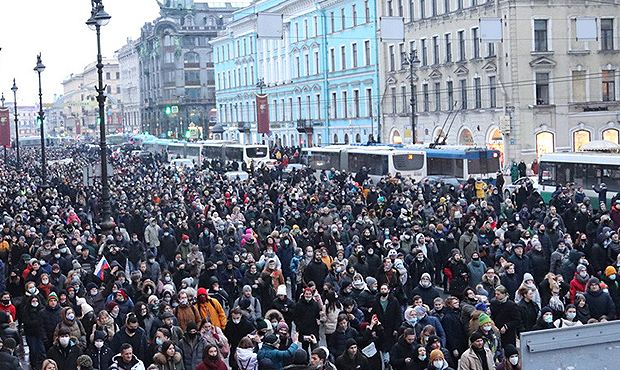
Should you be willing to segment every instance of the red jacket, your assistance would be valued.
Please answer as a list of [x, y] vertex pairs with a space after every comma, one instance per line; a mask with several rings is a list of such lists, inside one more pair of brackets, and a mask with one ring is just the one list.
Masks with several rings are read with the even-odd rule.
[[586, 282], [582, 283], [577, 279], [577, 273], [575, 273], [575, 277], [570, 281], [570, 302], [574, 304], [576, 293], [580, 292], [584, 294], [586, 287]]
[[6, 306], [5, 305], [0, 303], [0, 311], [8, 313], [12, 318], [13, 321], [17, 320], [16, 319], [16, 309], [14, 305], [12, 303]]
[[228, 369], [225, 363], [219, 357], [215, 360], [211, 360], [205, 356], [205, 357], [201, 363], [196, 367], [196, 370], [228, 370]]

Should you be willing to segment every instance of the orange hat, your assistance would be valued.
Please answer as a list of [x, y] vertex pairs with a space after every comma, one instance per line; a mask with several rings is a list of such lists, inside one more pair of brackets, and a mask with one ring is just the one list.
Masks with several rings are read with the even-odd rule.
[[612, 275], [618, 274], [616, 268], [612, 266], [608, 266], [604, 271], [605, 276], [608, 277]]
[[443, 353], [440, 349], [436, 349], [432, 351], [431, 350], [430, 356], [429, 358], [431, 362], [437, 360], [445, 360], [445, 358]]

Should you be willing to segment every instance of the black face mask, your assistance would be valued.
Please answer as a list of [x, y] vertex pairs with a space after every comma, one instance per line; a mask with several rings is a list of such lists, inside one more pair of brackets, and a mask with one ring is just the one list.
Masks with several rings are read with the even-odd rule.
[[131, 328], [127, 327], [127, 331], [130, 333], [134, 333], [139, 329], [137, 328]]

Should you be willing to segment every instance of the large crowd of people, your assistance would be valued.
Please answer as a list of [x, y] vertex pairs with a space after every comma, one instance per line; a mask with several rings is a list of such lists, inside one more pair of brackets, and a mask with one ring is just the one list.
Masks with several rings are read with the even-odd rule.
[[[620, 286], [616, 279], [620, 266], [620, 194], [610, 204], [594, 204], [572, 183], [558, 189], [547, 203], [530, 183], [517, 189], [509, 199], [504, 199], [502, 174], [490, 185], [472, 177], [460, 188], [395, 176], [371, 184], [365, 171], [352, 175], [334, 169], [317, 175], [310, 170], [293, 171], [284, 178], [281, 169], [251, 164], [249, 180], [230, 179], [224, 174], [227, 164], [207, 162], [194, 168], [172, 168], [160, 157], [147, 158], [117, 151], [110, 156], [113, 169], [110, 180], [113, 229], [101, 228], [100, 183], [84, 178], [82, 168], [92, 159], [77, 147], [48, 148], [47, 179], [42, 184], [37, 150], [22, 150], [22, 168], [17, 170], [14, 159], [0, 166], [1, 239], [0, 244], [0, 369], [20, 369], [25, 360], [32, 370], [106, 369], [219, 370], [307, 369], [482, 370], [521, 370], [522, 361], [518, 347], [521, 332], [578, 326], [615, 319], [620, 313]], [[283, 162], [299, 160], [298, 149], [275, 149], [273, 156]]]

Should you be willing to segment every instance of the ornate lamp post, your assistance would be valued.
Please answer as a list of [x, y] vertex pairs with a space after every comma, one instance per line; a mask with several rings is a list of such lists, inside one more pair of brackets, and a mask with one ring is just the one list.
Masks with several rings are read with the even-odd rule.
[[40, 127], [41, 137], [41, 160], [42, 170], [41, 168], [42, 185], [45, 186], [46, 184], [46, 165], [45, 142], [44, 117], [42, 98], [41, 73], [46, 69], [41, 59], [41, 55], [40, 52], [37, 56], [37, 63], [34, 69], [38, 74], [39, 92], [39, 101], [40, 105], [39, 116]]
[[105, 112], [105, 105], [106, 97], [104, 93], [106, 88], [103, 83], [103, 67], [101, 49], [101, 34], [100, 29], [109, 23], [111, 17], [104, 9], [102, 0], [91, 0], [91, 15], [86, 23], [90, 29], [96, 31], [97, 49], [97, 61], [98, 85], [96, 88], [97, 94], [100, 137], [101, 186], [102, 184], [101, 197], [102, 208], [100, 225], [103, 231], [110, 231], [114, 226], [114, 222], [111, 218], [110, 194], [108, 178], [107, 165], [106, 121]]
[[410, 68], [410, 87], [411, 97], [410, 101], [411, 109], [411, 114], [410, 118], [411, 120], [412, 140], [412, 144], [416, 144], [416, 115], [417, 117], [416, 108], [416, 95], [414, 89], [414, 84], [415, 72], [420, 64], [420, 61], [417, 56], [417, 50], [412, 50], [408, 53], [403, 53], [402, 57], [403, 59], [402, 65]]
[[13, 91], [14, 97], [14, 111], [15, 133], [16, 152], [17, 160], [16, 158], [17, 169], [19, 170], [21, 166], [20, 160], [19, 139], [18, 115], [17, 106], [17, 102], [16, 93], [18, 89], [16, 85], [15, 79], [13, 79], [13, 85], [11, 89]]

